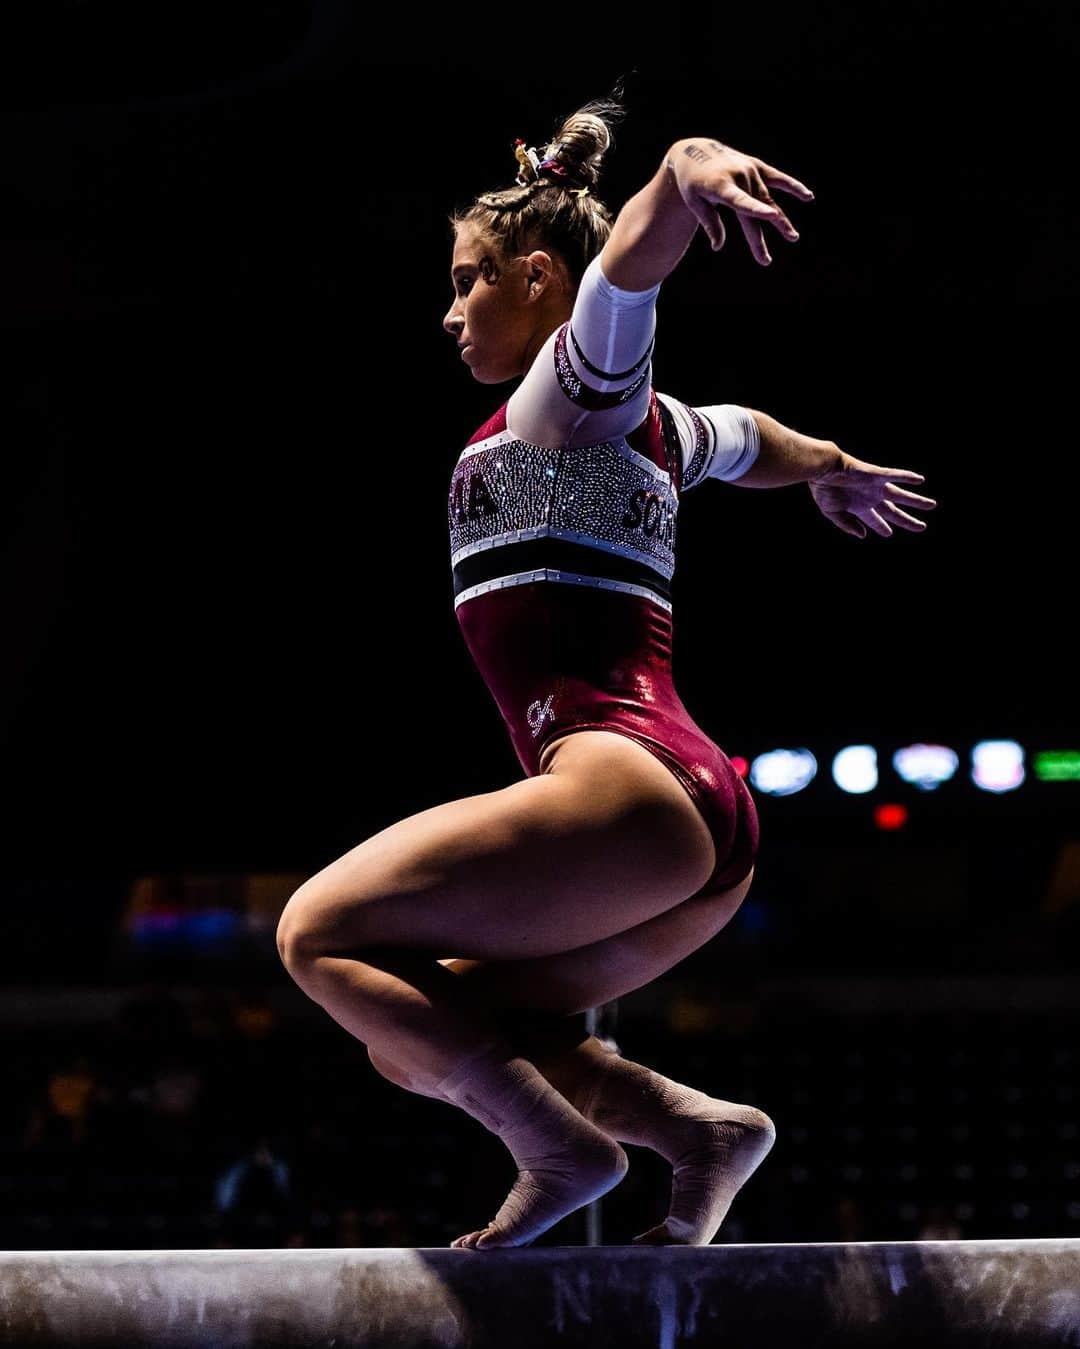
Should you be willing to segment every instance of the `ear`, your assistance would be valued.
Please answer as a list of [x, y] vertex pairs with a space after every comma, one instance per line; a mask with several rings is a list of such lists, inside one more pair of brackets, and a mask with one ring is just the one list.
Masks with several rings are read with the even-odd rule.
[[529, 299], [539, 298], [553, 282], [555, 275], [555, 265], [550, 254], [538, 248], [526, 256], [526, 278], [528, 289]]

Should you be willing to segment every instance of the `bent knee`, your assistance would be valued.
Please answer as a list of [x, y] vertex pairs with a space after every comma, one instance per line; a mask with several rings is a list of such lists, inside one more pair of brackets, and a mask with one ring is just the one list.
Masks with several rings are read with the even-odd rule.
[[312, 958], [317, 952], [315, 948], [315, 904], [310, 895], [301, 886], [288, 900], [279, 918], [276, 933], [276, 942], [279, 956], [285, 966], [291, 971]]

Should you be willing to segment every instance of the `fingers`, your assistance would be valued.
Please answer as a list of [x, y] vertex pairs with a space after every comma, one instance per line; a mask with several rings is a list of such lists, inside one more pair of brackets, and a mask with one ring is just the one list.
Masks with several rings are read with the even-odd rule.
[[762, 226], [766, 222], [774, 226], [789, 243], [798, 243], [798, 231], [772, 198], [765, 181], [752, 166], [745, 177], [758, 196], [746, 191], [730, 179], [713, 189], [698, 189], [688, 204], [712, 246], [714, 252], [724, 247], [725, 234], [716, 205], [730, 206], [739, 218], [739, 224], [756, 261], [766, 268], [773, 261], [766, 243]]
[[746, 219], [741, 213], [737, 218], [754, 258], [762, 265], [770, 265], [772, 260], [765, 241], [764, 232], [760, 224], [755, 221]]
[[[772, 258], [767, 245], [761, 220], [749, 217], [736, 207], [737, 219], [749, 246], [752, 254], [759, 264], [766, 266], [771, 264]], [[759, 203], [753, 198], [746, 198], [755, 202], [755, 205], [769, 205], [766, 203]], [[793, 238], [798, 238], [797, 232]]]
[[773, 208], [776, 214], [772, 222], [781, 233], [790, 242], [797, 242], [799, 235], [793, 224], [772, 197], [768, 187], [755, 167], [750, 170], [751, 180], [755, 189], [755, 198], [766, 203]]
[[[769, 265], [772, 260], [764, 236], [763, 225], [766, 221], [772, 224], [792, 243], [799, 239], [798, 232], [780, 208], [772, 200], [761, 200], [729, 182], [722, 193], [717, 193], [718, 203], [731, 207], [736, 213], [741, 227], [755, 260], [762, 265]], [[723, 246], [724, 237], [721, 232], [718, 243], [715, 222], [720, 220], [715, 205], [702, 193], [695, 199], [691, 208], [711, 241], [714, 251]], [[762, 183], [761, 190], [767, 197], [767, 190]]]
[[894, 526], [909, 532], [924, 532], [927, 522], [901, 508], [900, 502], [914, 510], [935, 509], [937, 501], [880, 479], [886, 476], [922, 480], [922, 475], [904, 470], [886, 469], [849, 459], [844, 472], [844, 482], [831, 489], [825, 488], [814, 494], [819, 506], [830, 522], [846, 532], [864, 538], [868, 529], [884, 537], [891, 537]]
[[741, 226], [756, 260], [763, 265], [767, 265], [772, 261], [764, 237], [762, 226], [766, 221], [772, 224], [791, 242], [797, 241], [799, 236], [793, 225], [774, 202], [759, 199], [734, 186], [725, 201], [737, 212]]
[[[845, 532], [861, 538], [867, 535], [867, 526], [882, 537], [889, 537], [894, 533], [889, 523], [880, 515], [877, 509], [871, 508], [864, 512], [831, 512], [826, 516], [830, 521]], [[926, 529], [927, 522], [911, 516], [891, 502], [883, 502], [881, 508], [889, 513], [890, 519], [898, 526], [912, 532], [921, 532]]]
[[913, 517], [902, 510], [891, 501], [883, 502], [883, 509], [887, 509], [895, 523], [906, 529], [920, 531], [926, 528], [927, 522]]
[[722, 220], [716, 211], [712, 203], [703, 198], [694, 198], [690, 204], [691, 210], [709, 239], [713, 251], [717, 251], [723, 247], [726, 240], [726, 230]]
[[865, 537], [867, 529], [852, 515], [835, 513], [827, 516], [830, 521], [843, 531], [860, 538]]
[[929, 509], [935, 508], [937, 504], [936, 500], [909, 491], [890, 483], [886, 485], [886, 490], [893, 499], [901, 499], [914, 507]]
[[733, 183], [727, 183], [724, 193], [718, 193], [723, 203], [738, 211], [762, 220], [772, 220], [778, 215], [783, 215], [779, 208], [774, 204], [759, 200]]
[[866, 537], [867, 526], [875, 532], [885, 537], [891, 536], [893, 532], [888, 523], [872, 508], [858, 511], [852, 510], [841, 512], [829, 512], [826, 517], [840, 528], [859, 537]]
[[760, 174], [770, 188], [785, 191], [809, 201], [814, 200], [814, 193], [797, 179], [760, 160], [755, 160], [756, 166]]
[[924, 475], [915, 472], [893, 468], [885, 468], [860, 461], [855, 461], [858, 468], [863, 471], [874, 473], [880, 476], [912, 482], [926, 481]]
[[886, 522], [878, 513], [876, 509], [871, 508], [868, 513], [869, 519], [865, 516], [862, 517], [865, 523], [876, 532], [885, 537], [890, 537], [893, 532], [891, 528]]
[[[926, 522], [912, 517], [889, 502], [882, 502], [881, 509], [887, 512], [894, 523], [909, 531], [920, 532], [926, 528]], [[884, 537], [892, 537], [893, 530], [877, 509], [871, 508], [859, 517], [873, 530]]]

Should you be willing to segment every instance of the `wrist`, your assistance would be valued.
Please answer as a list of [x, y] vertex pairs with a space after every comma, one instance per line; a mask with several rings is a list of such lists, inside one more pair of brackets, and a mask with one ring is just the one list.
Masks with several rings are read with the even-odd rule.
[[657, 176], [662, 185], [662, 189], [672, 197], [682, 202], [682, 195], [679, 185], [677, 170], [682, 147], [688, 142], [676, 140], [665, 152], [661, 160]]
[[843, 453], [835, 443], [805, 435], [779, 422], [768, 414], [752, 408], [747, 409], [759, 430], [759, 451], [753, 466], [738, 480], [748, 486], [777, 487], [805, 483], [811, 486], [842, 467]]
[[824, 441], [815, 443], [815, 448], [819, 461], [819, 466], [815, 468], [812, 475], [807, 481], [811, 485], [839, 470], [843, 467], [844, 453], [836, 443]]
[[665, 152], [661, 162], [661, 168], [673, 179], [676, 162], [676, 156], [679, 151], [679, 147], [684, 143], [681, 141], [676, 141], [670, 145]]

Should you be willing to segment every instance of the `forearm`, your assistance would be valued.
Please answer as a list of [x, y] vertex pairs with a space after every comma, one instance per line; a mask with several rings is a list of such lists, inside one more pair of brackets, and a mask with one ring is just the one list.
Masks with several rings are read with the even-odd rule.
[[682, 152], [682, 147], [691, 142], [677, 142], [665, 154], [653, 178], [622, 207], [601, 253], [601, 266], [605, 276], [614, 285], [626, 290], [643, 291], [655, 286], [670, 274], [685, 253], [698, 226], [697, 220], [682, 199], [669, 165], [672, 155]]
[[842, 452], [835, 443], [806, 436], [782, 424], [761, 411], [746, 407], [759, 429], [759, 450], [756, 460], [745, 474], [731, 481], [732, 485], [760, 488], [772, 488], [810, 481], [827, 471], [840, 466]]

